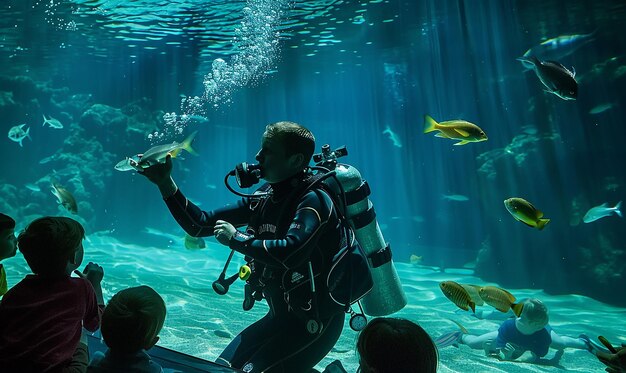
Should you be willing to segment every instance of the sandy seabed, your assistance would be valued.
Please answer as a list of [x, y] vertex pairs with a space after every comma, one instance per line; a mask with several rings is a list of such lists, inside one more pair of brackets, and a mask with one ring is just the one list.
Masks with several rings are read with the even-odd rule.
[[[105, 301], [122, 288], [145, 284], [151, 286], [161, 294], [166, 302], [168, 314], [159, 345], [209, 360], [214, 360], [236, 334], [267, 312], [265, 302], [258, 302], [250, 312], [242, 311], [243, 283], [237, 282], [232, 285], [227, 295], [219, 296], [212, 291], [211, 284], [218, 276], [229, 253], [228, 249], [208, 239], [206, 249], [194, 251], [186, 250], [176, 235], [164, 240], [163, 248], [124, 243], [106, 234], [91, 234], [85, 242], [85, 257], [83, 265], [93, 261], [103, 266], [105, 271], [103, 286]], [[466, 312], [462, 312], [440, 292], [439, 283], [447, 280], [482, 285], [493, 285], [473, 276], [471, 270], [451, 269], [441, 272], [425, 267], [416, 267], [406, 263], [395, 263], [408, 299], [408, 305], [392, 316], [407, 318], [417, 322], [434, 338], [458, 328], [451, 320], [460, 321], [473, 335], [495, 330], [502, 319], [479, 319]], [[585, 296], [575, 295], [549, 295], [538, 289], [509, 289], [517, 298], [536, 297], [544, 301], [550, 311], [550, 324], [558, 334], [578, 337], [582, 332], [592, 337], [603, 335], [615, 344], [626, 342], [626, 310], [605, 304]], [[439, 372], [555, 372], [559, 371], [590, 372], [602, 372], [604, 367], [590, 352], [579, 350], [566, 350], [558, 366], [544, 366], [525, 363], [503, 362], [487, 356], [480, 350], [473, 350], [464, 345], [459, 347], [450, 346], [440, 350]], [[354, 350], [357, 333], [349, 329], [347, 316], [346, 325], [338, 343], [318, 366], [319, 370], [337, 358], [341, 360], [350, 373], [356, 370], [357, 360]], [[30, 271], [20, 253], [15, 257], [4, 262], [10, 287]], [[227, 273], [232, 274], [243, 262], [242, 256], [236, 254]], [[491, 307], [478, 307], [490, 313]], [[551, 357], [556, 352], [552, 349], [546, 358]]]

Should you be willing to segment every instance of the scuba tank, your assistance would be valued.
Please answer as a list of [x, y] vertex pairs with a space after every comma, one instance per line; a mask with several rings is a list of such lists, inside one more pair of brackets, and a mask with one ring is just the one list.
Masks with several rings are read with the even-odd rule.
[[[334, 191], [336, 195], [341, 196], [340, 207], [344, 212], [358, 242], [367, 258], [374, 286], [358, 301], [366, 314], [373, 316], [385, 316], [401, 310], [407, 303], [407, 298], [401, 286], [400, 280], [392, 260], [391, 248], [385, 241], [377, 222], [373, 205], [368, 198], [370, 191], [368, 183], [362, 179], [360, 172], [353, 166], [338, 163], [337, 158], [348, 155], [345, 146], [332, 151], [327, 143], [322, 148], [322, 153], [312, 155], [316, 165], [313, 169], [322, 169], [334, 177], [320, 177], [316, 183], [321, 181]], [[256, 184], [263, 175], [259, 165], [253, 164], [241, 163], [225, 176], [224, 181], [227, 188], [236, 195], [251, 198], [259, 198], [267, 194], [264, 190], [260, 190], [251, 195], [238, 192], [229, 185], [228, 178], [234, 176], [240, 188], [246, 188]], [[226, 279], [225, 273], [233, 255], [232, 251], [222, 272], [213, 285], [214, 290], [221, 295], [226, 293], [230, 285], [238, 278], [245, 280], [239, 273]], [[252, 308], [255, 300], [261, 300], [260, 291], [253, 289], [248, 281], [245, 288], [244, 311]], [[352, 313], [355, 323], [364, 325], [360, 314]], [[250, 271], [247, 266], [239, 271]]]
[[[367, 256], [370, 266], [374, 285], [372, 290], [360, 300], [365, 313], [372, 316], [385, 316], [401, 310], [407, 303], [407, 298], [402, 288], [400, 280], [392, 260], [391, 246], [385, 241], [377, 221], [375, 211], [372, 203], [369, 199], [370, 189], [367, 181], [363, 180], [359, 171], [353, 166], [337, 163], [337, 158], [347, 155], [347, 151], [344, 146], [331, 152], [330, 146], [326, 144], [322, 148], [322, 153], [313, 155], [314, 162], [319, 166], [325, 167], [336, 172], [336, 176], [345, 192], [346, 206], [345, 205], [346, 216], [355, 233], [356, 238]], [[326, 181], [333, 188], [334, 177]]]

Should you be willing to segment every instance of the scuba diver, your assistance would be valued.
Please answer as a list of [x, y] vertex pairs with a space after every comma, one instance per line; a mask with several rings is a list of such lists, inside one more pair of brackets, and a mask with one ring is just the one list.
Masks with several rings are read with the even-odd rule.
[[[341, 229], [340, 216], [331, 196], [322, 188], [311, 187], [312, 172], [308, 166], [315, 148], [315, 138], [309, 130], [296, 123], [283, 121], [267, 125], [262, 138], [262, 147], [256, 155], [257, 165], [240, 164], [226, 177], [235, 176], [241, 187], [249, 187], [262, 178], [266, 181], [253, 195], [236, 194], [245, 196], [233, 204], [210, 211], [203, 211], [184, 196], [171, 177], [172, 166], [171, 157], [167, 156], [165, 161], [139, 171], [158, 187], [171, 213], [181, 227], [191, 236], [198, 237], [214, 235], [219, 242], [246, 256], [250, 271], [246, 276], [244, 310], [250, 309], [256, 300], [266, 299], [270, 312], [237, 335], [217, 359], [217, 363], [240, 369], [246, 372], [311, 372], [316, 364], [323, 359], [335, 344], [343, 330], [345, 306], [334, 301], [322, 275], [346, 239]], [[214, 285], [215, 291], [226, 293], [230, 280], [224, 280], [225, 267], [220, 278]], [[236, 227], [247, 227], [244, 233]]]

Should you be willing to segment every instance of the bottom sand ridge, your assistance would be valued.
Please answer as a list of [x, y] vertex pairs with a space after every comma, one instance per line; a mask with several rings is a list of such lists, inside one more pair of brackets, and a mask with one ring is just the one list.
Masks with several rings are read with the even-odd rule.
[[[83, 266], [90, 261], [103, 265], [105, 272], [103, 283], [105, 301], [122, 288], [145, 284], [151, 286], [161, 294], [166, 302], [168, 314], [159, 345], [202, 358], [213, 361], [238, 332], [265, 314], [267, 307], [264, 302], [258, 302], [250, 312], [242, 311], [243, 287], [241, 282], [235, 282], [225, 296], [219, 296], [212, 291], [211, 284], [218, 276], [229, 253], [228, 249], [208, 239], [206, 249], [193, 251], [184, 249], [182, 234], [155, 246], [144, 246], [119, 241], [105, 233], [88, 235], [84, 243], [85, 255]], [[467, 312], [460, 310], [441, 293], [439, 283], [446, 280], [481, 285], [499, 285], [485, 282], [474, 276], [472, 269], [446, 269], [443, 273], [435, 268], [415, 266], [407, 263], [395, 263], [408, 299], [408, 305], [392, 316], [403, 317], [417, 322], [435, 339], [442, 334], [459, 329], [450, 319], [461, 322], [473, 335], [495, 330], [503, 319], [478, 319]], [[593, 338], [602, 334], [614, 344], [626, 343], [626, 309], [611, 306], [585, 296], [575, 295], [547, 295], [542, 290], [528, 289], [508, 289], [519, 299], [536, 296], [547, 305], [550, 311], [550, 324], [558, 334], [576, 337], [583, 332]], [[567, 349], [556, 367], [524, 363], [501, 362], [478, 351], [462, 345], [443, 348], [439, 351], [439, 372], [563, 372], [601, 372], [605, 367], [588, 351]], [[339, 359], [349, 372], [355, 372], [358, 364], [354, 349], [357, 333], [349, 329], [347, 316], [345, 328], [337, 344], [316, 368], [320, 370], [335, 359]], [[4, 262], [10, 286], [19, 281], [29, 270], [20, 253]], [[233, 274], [243, 262], [242, 255], [235, 255], [227, 274]], [[493, 309], [486, 305], [477, 308], [477, 314], [481, 309], [488, 315]], [[551, 349], [546, 358], [551, 358], [556, 351]]]

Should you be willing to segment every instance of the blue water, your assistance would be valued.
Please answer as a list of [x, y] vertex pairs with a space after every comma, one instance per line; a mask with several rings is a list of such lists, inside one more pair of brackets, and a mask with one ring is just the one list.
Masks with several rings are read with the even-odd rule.
[[[0, 210], [17, 218], [19, 229], [40, 215], [69, 215], [48, 191], [53, 178], [73, 193], [78, 203], [78, 216], [88, 231], [87, 258], [105, 266], [105, 297], [126, 286], [148, 283], [165, 296], [169, 312], [162, 344], [213, 360], [233, 335], [264, 313], [263, 303], [247, 314], [241, 310], [241, 287], [237, 286], [223, 299], [209, 289], [228, 253], [212, 243], [206, 250], [188, 251], [182, 247], [182, 234], [155, 190], [141, 175], [112, 169], [117, 162], [162, 142], [179, 141], [192, 131], [199, 131], [194, 146], [201, 155], [174, 161], [174, 177], [184, 193], [207, 210], [235, 200], [223, 185], [223, 177], [237, 163], [254, 159], [265, 124], [290, 119], [311, 128], [319, 145], [348, 146], [346, 162], [357, 167], [372, 187], [372, 199], [385, 240], [390, 241], [410, 304], [398, 314], [419, 321], [434, 337], [454, 327], [440, 313], [463, 320], [437, 288], [437, 282], [457, 278], [427, 268], [468, 268], [469, 282], [505, 286], [520, 298], [535, 295], [546, 301], [567, 335], [604, 333], [611, 341], [626, 337], [626, 326], [620, 321], [626, 302], [616, 291], [626, 285], [624, 220], [614, 215], [586, 224], [580, 220], [588, 209], [606, 202], [611, 206], [625, 198], [623, 130], [626, 6], [610, 1], [486, 1], [480, 2], [448, 1], [309, 1], [305, 2], [231, 1], [65, 1], [7, 0], [0, 5], [0, 114], [4, 133], [22, 123], [30, 131], [22, 146], [4, 136], [0, 146]], [[592, 34], [592, 40], [560, 58], [562, 65], [575, 68], [580, 91], [577, 101], [566, 101], [546, 92], [533, 72], [525, 72], [517, 57], [551, 37]], [[425, 113], [440, 121], [461, 118], [481, 126], [489, 140], [455, 147], [451, 141], [422, 133]], [[534, 230], [514, 220], [501, 202], [508, 197], [525, 197], [552, 220], [544, 231]], [[467, 349], [446, 348], [441, 353], [442, 367], [462, 371], [469, 364], [476, 369], [514, 371]], [[564, 356], [563, 366], [583, 371], [601, 368], [589, 354], [577, 350]], [[327, 359], [341, 358], [354, 366], [352, 350], [355, 334], [347, 330]], [[8, 262], [10, 284], [28, 272], [20, 255]], [[61, 120], [62, 130], [41, 126], [43, 114]], [[423, 258], [418, 269], [407, 264], [412, 253]], [[478, 332], [493, 326], [469, 320]]]

